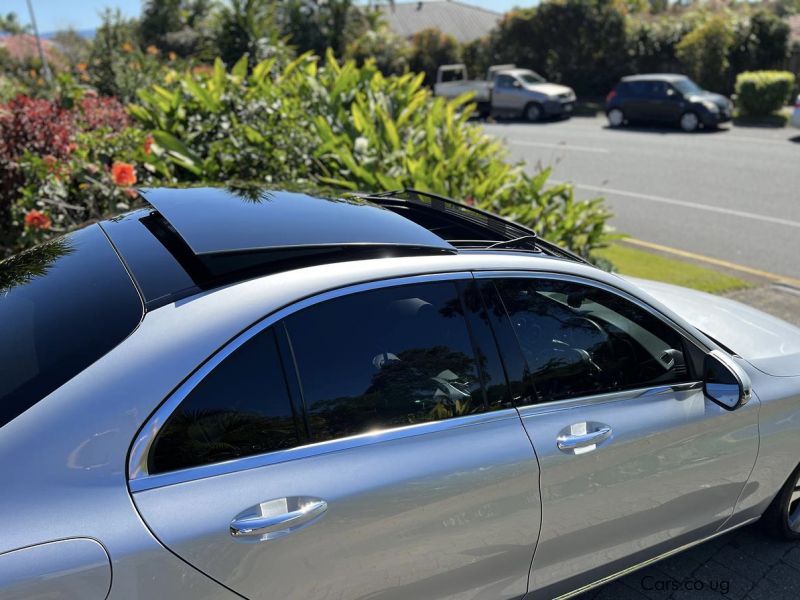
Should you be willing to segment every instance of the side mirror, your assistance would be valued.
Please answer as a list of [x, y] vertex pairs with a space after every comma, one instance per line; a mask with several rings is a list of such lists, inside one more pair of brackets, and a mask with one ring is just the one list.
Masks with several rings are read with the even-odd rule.
[[734, 410], [744, 405], [750, 400], [752, 393], [751, 382], [746, 372], [734, 361], [727, 355], [719, 350], [713, 350], [705, 356], [704, 363], [703, 389], [706, 396], [719, 405], [728, 410]]
[[522, 85], [518, 80], [514, 80], [512, 84], [514, 88], [521, 88], [522, 86]]

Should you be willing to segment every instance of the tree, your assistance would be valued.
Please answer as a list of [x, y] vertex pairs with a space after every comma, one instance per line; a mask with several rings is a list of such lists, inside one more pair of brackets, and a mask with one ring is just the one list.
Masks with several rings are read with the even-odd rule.
[[270, 51], [279, 44], [280, 32], [277, 22], [277, 6], [269, 0], [231, 0], [230, 5], [223, 6], [219, 12], [215, 37], [219, 55], [226, 64], [232, 65], [247, 53], [250, 68], [260, 60], [270, 55]]
[[681, 40], [676, 49], [677, 56], [688, 72], [699, 84], [708, 89], [716, 91], [726, 91], [730, 84], [730, 65], [729, 56], [735, 40], [729, 19], [724, 13], [718, 13], [710, 17], [702, 24], [689, 33]]
[[82, 36], [71, 28], [56, 32], [52, 38], [52, 41], [57, 48], [60, 55], [65, 59], [67, 64], [74, 68], [79, 63], [84, 63], [88, 61], [92, 46], [91, 41]]
[[22, 25], [19, 21], [18, 17], [15, 12], [10, 12], [5, 15], [6, 16], [0, 15], [0, 33], [4, 33], [13, 35], [25, 33], [31, 28], [27, 25]]
[[605, 95], [610, 88], [627, 70], [627, 38], [625, 17], [610, 0], [552, 0], [541, 3], [537, 8], [515, 10], [507, 13], [492, 34], [492, 63], [512, 63], [532, 69], [555, 81], [562, 81], [574, 87], [579, 94]]
[[413, 36], [411, 41], [412, 47], [409, 62], [410, 69], [415, 72], [421, 72], [425, 74], [425, 82], [431, 86], [436, 80], [436, 72], [440, 65], [459, 62], [461, 58], [460, 49], [457, 40], [435, 28], [429, 28], [418, 32]]
[[154, 46], [164, 53], [173, 52], [182, 57], [194, 56], [203, 50], [208, 40], [209, 34], [206, 24], [211, 8], [211, 0], [148, 0], [144, 6], [138, 29], [142, 47]]
[[343, 56], [348, 42], [359, 37], [369, 29], [370, 17], [355, 4], [354, 0], [285, 0], [281, 5], [280, 13], [281, 27], [283, 34], [288, 36], [290, 43], [300, 52], [310, 50], [319, 55], [323, 55], [328, 48], [332, 49], [336, 56]]

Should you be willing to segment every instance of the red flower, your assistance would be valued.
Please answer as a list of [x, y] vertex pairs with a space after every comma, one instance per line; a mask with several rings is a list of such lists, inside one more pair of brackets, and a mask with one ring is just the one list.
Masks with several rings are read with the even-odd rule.
[[475, 206], [476, 203], [474, 197], [470, 195], [471, 196], [467, 196], [464, 200], [464, 203], [470, 206]]
[[135, 184], [137, 180], [134, 166], [128, 163], [120, 162], [114, 162], [111, 170], [112, 178], [115, 184], [121, 186], [130, 186]]
[[151, 153], [151, 149], [153, 142], [154, 141], [152, 136], [148, 135], [145, 140], [144, 143], [143, 148], [145, 155], [150, 155]]
[[26, 226], [35, 229], [48, 229], [51, 227], [52, 223], [51, 219], [43, 212], [33, 209], [26, 214], [24, 220]]

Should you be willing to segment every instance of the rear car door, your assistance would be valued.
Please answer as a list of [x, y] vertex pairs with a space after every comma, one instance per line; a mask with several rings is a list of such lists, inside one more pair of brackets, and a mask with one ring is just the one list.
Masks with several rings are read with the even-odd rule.
[[703, 352], [672, 325], [631, 297], [609, 287], [576, 278], [519, 274], [494, 280], [536, 387], [536, 402], [519, 409], [540, 461], [543, 525], [533, 563], [530, 598], [554, 598], [716, 532], [730, 516], [754, 465], [758, 449], [757, 400], [730, 412], [704, 397], [698, 373]]
[[374, 283], [313, 298], [269, 318], [241, 336], [201, 368], [160, 408], [133, 448], [130, 484], [135, 504], [155, 536], [175, 554], [248, 599], [295, 599], [520, 598], [526, 593], [530, 564], [538, 535], [541, 514], [536, 457], [513, 402], [486, 312], [468, 274]]

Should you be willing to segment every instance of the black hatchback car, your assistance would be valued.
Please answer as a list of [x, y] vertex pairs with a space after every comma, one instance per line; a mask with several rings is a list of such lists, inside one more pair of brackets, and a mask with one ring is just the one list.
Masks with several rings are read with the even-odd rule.
[[684, 131], [694, 131], [702, 126], [713, 128], [720, 124], [731, 120], [733, 108], [732, 102], [724, 96], [704, 90], [686, 76], [677, 74], [643, 74], [623, 78], [608, 95], [606, 99], [606, 113], [611, 127], [620, 127], [629, 122], [641, 122], [664, 123], [679, 125]]

